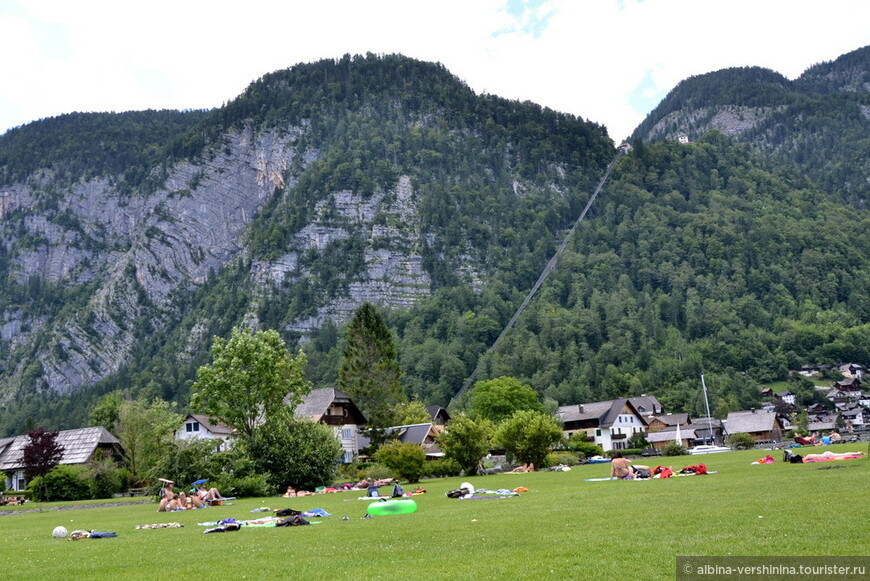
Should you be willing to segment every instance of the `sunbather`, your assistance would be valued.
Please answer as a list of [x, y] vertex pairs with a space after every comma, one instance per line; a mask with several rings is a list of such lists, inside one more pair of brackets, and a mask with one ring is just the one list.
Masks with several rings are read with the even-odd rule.
[[630, 467], [631, 460], [622, 457], [621, 452], [614, 452], [612, 456], [611, 469], [610, 477], [620, 479], [634, 479], [634, 474]]
[[842, 453], [835, 453], [830, 451], [826, 451], [818, 454], [808, 454], [803, 457], [803, 463], [822, 461], [829, 461], [847, 459], [855, 459], [863, 457], [865, 453], [863, 451]]
[[202, 502], [208, 502], [216, 500], [222, 500], [223, 498], [218, 489], [213, 487], [208, 490], [203, 482], [199, 487], [197, 493]]

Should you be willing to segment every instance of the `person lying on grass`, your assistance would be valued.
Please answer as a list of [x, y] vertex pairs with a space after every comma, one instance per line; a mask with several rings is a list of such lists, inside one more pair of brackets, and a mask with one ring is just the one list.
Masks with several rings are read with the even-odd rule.
[[830, 451], [826, 451], [818, 454], [808, 454], [803, 457], [803, 463], [823, 461], [829, 461], [847, 459], [854, 459], [863, 457], [865, 453], [862, 451], [858, 452], [836, 453]]

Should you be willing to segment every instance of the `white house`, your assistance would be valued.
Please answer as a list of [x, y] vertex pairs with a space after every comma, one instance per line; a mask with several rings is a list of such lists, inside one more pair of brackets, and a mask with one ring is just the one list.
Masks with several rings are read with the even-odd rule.
[[618, 450], [628, 448], [628, 439], [636, 433], [645, 434], [648, 426], [647, 420], [627, 398], [567, 406], [560, 406], [557, 410], [557, 415], [562, 422], [564, 435], [568, 438], [578, 433], [582, 433], [606, 450]]
[[218, 449], [224, 451], [232, 448], [235, 436], [235, 431], [228, 426], [220, 422], [212, 422], [207, 416], [198, 414], [190, 414], [185, 419], [181, 428], [176, 431], [176, 439], [181, 440], [206, 439], [218, 439], [222, 441]]

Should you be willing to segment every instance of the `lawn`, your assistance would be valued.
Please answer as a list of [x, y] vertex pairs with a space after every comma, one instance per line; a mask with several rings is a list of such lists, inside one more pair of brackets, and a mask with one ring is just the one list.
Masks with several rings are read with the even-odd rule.
[[[453, 500], [443, 495], [465, 479], [424, 480], [428, 494], [417, 497], [417, 513], [362, 519], [368, 504], [352, 492], [297, 498], [240, 499], [227, 506], [173, 513], [156, 513], [156, 503], [87, 509], [44, 510], [70, 503], [43, 504], [43, 511], [1, 515], [0, 563], [6, 579], [86, 578], [91, 579], [153, 579], [168, 576], [179, 579], [588, 579], [666, 579], [675, 577], [675, 555], [870, 555], [867, 527], [870, 511], [866, 498], [870, 462], [865, 459], [801, 465], [783, 464], [780, 452], [772, 453], [777, 461], [771, 465], [750, 465], [765, 452], [747, 451], [659, 460], [676, 469], [701, 461], [718, 474], [636, 482], [614, 481], [588, 482], [584, 479], [607, 476], [608, 465], [587, 465], [564, 472], [483, 476], [466, 479], [477, 487], [494, 489], [524, 486], [532, 491], [511, 499]], [[250, 511], [265, 506], [271, 508], [324, 509], [334, 516], [311, 520], [320, 524], [305, 527], [249, 528], [234, 532], [205, 535], [197, 523], [231, 517], [242, 520], [264, 515]], [[52, 538], [51, 531], [56, 526], [118, 532], [117, 538], [70, 542]], [[137, 524], [180, 522], [185, 527], [176, 529], [135, 530]], [[840, 444], [829, 448], [842, 453], [848, 447]]]

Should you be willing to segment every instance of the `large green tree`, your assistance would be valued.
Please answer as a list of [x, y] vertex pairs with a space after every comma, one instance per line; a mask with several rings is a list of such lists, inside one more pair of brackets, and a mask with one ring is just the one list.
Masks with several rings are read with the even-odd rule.
[[312, 389], [304, 374], [306, 359], [301, 350], [295, 357], [290, 355], [283, 340], [275, 330], [254, 331], [237, 327], [233, 329], [229, 339], [215, 337], [212, 348], [212, 363], [198, 368], [197, 381], [192, 387], [191, 408], [236, 429], [242, 437], [251, 438], [259, 424], [288, 407], [293, 410]]
[[475, 420], [468, 416], [460, 413], [449, 421], [445, 432], [438, 436], [438, 445], [447, 458], [456, 461], [468, 477], [477, 474], [481, 459], [490, 450], [494, 428], [493, 424], [488, 420]]
[[368, 420], [365, 430], [375, 448], [386, 440], [385, 429], [396, 423], [398, 406], [408, 400], [401, 384], [401, 374], [394, 339], [383, 318], [373, 304], [363, 303], [356, 310], [347, 328], [347, 339], [339, 370], [339, 382], [342, 390], [352, 397]]
[[294, 418], [288, 409], [255, 428], [254, 437], [247, 442], [248, 453], [258, 470], [276, 490], [283, 490], [288, 486], [292, 486], [296, 489], [313, 491], [317, 487], [331, 484], [343, 452], [341, 444], [330, 427], [307, 420]]
[[537, 467], [541, 467], [551, 447], [560, 441], [562, 434], [561, 428], [554, 418], [540, 412], [529, 410], [521, 410], [516, 412], [498, 427], [495, 437], [496, 443], [500, 445], [519, 462]]
[[515, 412], [521, 410], [543, 411], [543, 405], [534, 389], [512, 377], [499, 377], [499, 378], [477, 382], [470, 395], [469, 412], [471, 416], [490, 420], [497, 423], [508, 418]]

